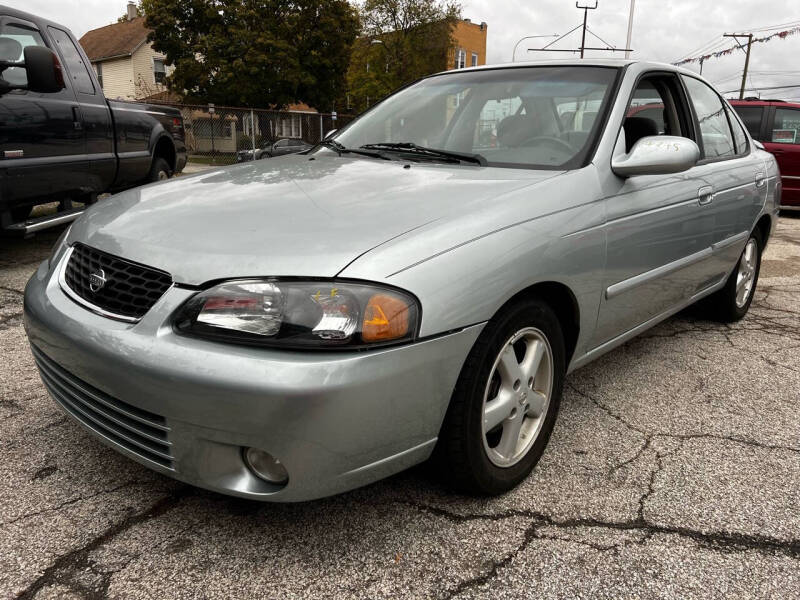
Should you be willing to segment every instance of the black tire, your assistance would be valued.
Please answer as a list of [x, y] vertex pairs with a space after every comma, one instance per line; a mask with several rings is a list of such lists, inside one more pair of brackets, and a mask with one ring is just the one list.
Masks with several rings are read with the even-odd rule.
[[165, 159], [158, 157], [156, 157], [153, 161], [150, 172], [148, 176], [148, 182], [155, 182], [168, 179], [173, 175], [169, 165]]
[[15, 223], [20, 223], [27, 220], [30, 216], [33, 210], [34, 206], [18, 206], [10, 209], [11, 213], [12, 221]]
[[[754, 297], [760, 271], [761, 255], [763, 248], [763, 241], [759, 231], [755, 230], [751, 234], [746, 245], [724, 287], [702, 301], [701, 308], [706, 318], [724, 323], [731, 323], [741, 320], [747, 313]], [[742, 263], [746, 252], [751, 245], [756, 254], [755, 261], [755, 269], [752, 276], [752, 284], [748, 295], [743, 303], [737, 303], [737, 284]]]
[[[435, 453], [435, 463], [442, 475], [456, 488], [467, 493], [486, 495], [501, 494], [513, 488], [525, 479], [540, 459], [550, 437], [557, 415], [563, 387], [565, 368], [565, 345], [561, 326], [553, 310], [543, 300], [527, 299], [513, 304], [504, 309], [489, 322], [472, 349], [462, 369], [441, 430]], [[552, 357], [552, 383], [549, 405], [541, 417], [543, 421], [533, 444], [516, 464], [505, 467], [497, 466], [489, 457], [486, 442], [490, 434], [485, 435], [482, 426], [485, 393], [492, 377], [494, 365], [501, 351], [516, 333], [526, 328], [534, 328], [543, 334], [549, 344]]]

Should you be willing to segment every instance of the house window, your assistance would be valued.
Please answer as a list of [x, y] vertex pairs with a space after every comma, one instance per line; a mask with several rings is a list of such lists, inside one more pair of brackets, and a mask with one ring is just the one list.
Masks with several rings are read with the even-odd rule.
[[292, 115], [279, 119], [276, 129], [277, 137], [286, 138], [302, 138], [302, 128], [301, 115]]
[[156, 84], [165, 84], [166, 73], [164, 60], [155, 58], [153, 60], [154, 80]]
[[456, 60], [455, 69], [462, 69], [466, 67], [466, 51], [463, 49], [458, 49], [456, 53]]
[[103, 88], [103, 82], [102, 63], [95, 63], [95, 70], [98, 82], [99, 82], [101, 89]]
[[474, 53], [472, 53], [471, 58], [471, 66], [474, 67], [478, 66], [478, 54]]

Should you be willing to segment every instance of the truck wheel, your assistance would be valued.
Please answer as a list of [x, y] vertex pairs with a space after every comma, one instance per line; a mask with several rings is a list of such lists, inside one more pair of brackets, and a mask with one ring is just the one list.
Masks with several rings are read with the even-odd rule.
[[158, 157], [154, 159], [147, 181], [151, 182], [162, 181], [168, 179], [172, 176], [172, 172], [166, 160]]

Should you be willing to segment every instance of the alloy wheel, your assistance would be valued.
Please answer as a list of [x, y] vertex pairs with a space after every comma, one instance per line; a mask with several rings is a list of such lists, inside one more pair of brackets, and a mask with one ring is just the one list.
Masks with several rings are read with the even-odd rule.
[[756, 270], [758, 259], [758, 246], [755, 239], [750, 238], [742, 254], [738, 267], [736, 283], [736, 304], [738, 308], [743, 308], [748, 301], [753, 290]]
[[484, 448], [490, 461], [498, 467], [510, 467], [519, 462], [530, 450], [542, 429], [548, 410], [552, 393], [554, 360], [551, 347], [545, 335], [537, 328], [525, 328], [515, 333], [503, 346], [494, 362], [484, 393], [482, 421], [482, 432]]

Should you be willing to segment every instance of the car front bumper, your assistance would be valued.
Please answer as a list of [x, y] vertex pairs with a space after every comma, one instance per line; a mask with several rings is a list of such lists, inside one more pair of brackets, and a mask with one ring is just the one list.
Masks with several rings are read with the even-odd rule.
[[[132, 325], [104, 318], [75, 303], [62, 291], [52, 269], [44, 262], [27, 284], [24, 301], [25, 326], [45, 383], [56, 402], [94, 435], [123, 454], [159, 472], [197, 486], [237, 496], [270, 501], [304, 501], [346, 491], [388, 476], [427, 459], [434, 447], [447, 406], [465, 358], [483, 327], [479, 325], [410, 345], [368, 352], [318, 353], [287, 352], [215, 343], [176, 335], [170, 324], [171, 315], [194, 291], [172, 287], [139, 323]], [[241, 456], [245, 447], [264, 449], [281, 461], [290, 475], [286, 486], [271, 485], [252, 474]], [[164, 451], [165, 458], [142, 449], [135, 442], [151, 434], [164, 437], [154, 447]], [[164, 432], [140, 424], [159, 419]]]

